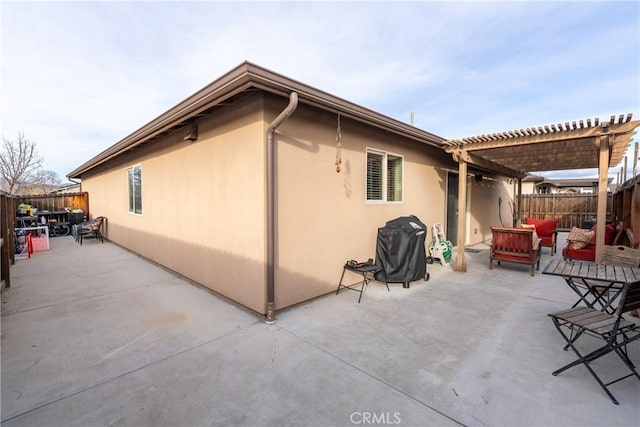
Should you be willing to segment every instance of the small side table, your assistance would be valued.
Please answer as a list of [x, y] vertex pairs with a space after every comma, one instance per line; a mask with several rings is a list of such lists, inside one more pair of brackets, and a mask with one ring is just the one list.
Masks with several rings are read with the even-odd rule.
[[[359, 264], [351, 265], [347, 263], [343, 266], [343, 270], [338, 287], [336, 291], [336, 296], [342, 288], [353, 290], [360, 293], [358, 303], [360, 303], [364, 289], [371, 279], [367, 275], [372, 275], [379, 271], [380, 267], [368, 264]], [[350, 271], [362, 275], [362, 280], [348, 285], [343, 284], [343, 281], [346, 271]], [[388, 291], [389, 291], [388, 283], [385, 283]]]

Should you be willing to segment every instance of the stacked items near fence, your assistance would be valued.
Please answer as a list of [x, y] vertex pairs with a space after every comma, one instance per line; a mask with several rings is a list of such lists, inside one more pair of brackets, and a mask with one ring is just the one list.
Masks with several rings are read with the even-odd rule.
[[[48, 244], [49, 224], [44, 224], [43, 228], [37, 223], [40, 216], [47, 213], [52, 214], [58, 212], [64, 213], [71, 220], [80, 222], [89, 216], [89, 196], [87, 192], [38, 195], [26, 195], [16, 196], [0, 191], [0, 283], [3, 289], [10, 286], [10, 266], [15, 263], [16, 255], [24, 255], [25, 246], [28, 254], [28, 246], [26, 233], [22, 232], [19, 236], [25, 236], [25, 239], [19, 239], [16, 235], [16, 223], [18, 208], [21, 204], [25, 217], [33, 219], [19, 228], [25, 229], [32, 226], [39, 229], [35, 233], [38, 238], [33, 245], [32, 249], [46, 250], [49, 246]], [[73, 214], [74, 210], [82, 211], [82, 217]], [[27, 213], [25, 206], [30, 206]]]
[[54, 194], [16, 196], [17, 202], [18, 204], [22, 203], [23, 204], [30, 205], [40, 211], [64, 211], [66, 208], [71, 210], [76, 209], [84, 211], [85, 215], [89, 216], [89, 196], [88, 192], [80, 192], [76, 193]]

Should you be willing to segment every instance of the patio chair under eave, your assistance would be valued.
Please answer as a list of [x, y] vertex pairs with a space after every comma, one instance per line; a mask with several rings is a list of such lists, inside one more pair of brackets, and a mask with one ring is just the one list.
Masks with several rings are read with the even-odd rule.
[[[609, 390], [608, 386], [635, 375], [640, 381], [640, 375], [628, 356], [627, 345], [640, 338], [640, 324], [628, 321], [623, 318], [623, 314], [632, 310], [640, 308], [640, 282], [625, 284], [619, 305], [613, 314], [609, 314], [590, 307], [577, 307], [555, 313], [549, 314], [556, 328], [576, 355], [578, 359], [553, 372], [554, 377], [567, 369], [583, 364], [600, 385], [615, 405], [619, 403]], [[604, 383], [594, 370], [590, 363], [614, 351], [632, 373]], [[599, 348], [585, 355], [578, 350], [575, 344], [577, 337], [586, 334], [604, 340], [605, 344]]]

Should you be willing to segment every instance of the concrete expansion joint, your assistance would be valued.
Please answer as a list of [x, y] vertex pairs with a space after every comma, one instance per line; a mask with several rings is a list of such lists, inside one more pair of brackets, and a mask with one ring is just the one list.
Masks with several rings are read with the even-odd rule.
[[333, 353], [327, 349], [320, 346], [281, 326], [278, 326], [279, 329], [289, 334], [295, 338], [335, 359], [353, 369], [363, 374], [377, 382], [403, 395], [429, 410], [433, 411], [457, 424], [461, 426], [465, 426], [467, 425], [442, 411], [434, 407], [428, 403], [421, 400], [417, 397], [407, 392], [377, 376], [346, 360]]
[[131, 288], [105, 292], [97, 294], [85, 296], [80, 298], [74, 298], [54, 303], [39, 306], [23, 310], [6, 313], [2, 313], [1, 317], [5, 317], [36, 311], [58, 306], [63, 306], [67, 304], [85, 301], [91, 301], [111, 296], [115, 294], [130, 292], [134, 291], [154, 285], [163, 283], [163, 281], [150, 284], [146, 284]]

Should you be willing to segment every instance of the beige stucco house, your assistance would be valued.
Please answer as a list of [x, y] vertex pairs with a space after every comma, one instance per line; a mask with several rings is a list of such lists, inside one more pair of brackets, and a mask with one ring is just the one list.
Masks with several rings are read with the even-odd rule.
[[[349, 102], [250, 63], [242, 64], [71, 172], [68, 177], [82, 179], [82, 190], [90, 192], [92, 213], [108, 217], [106, 238], [166, 267], [272, 320], [274, 311], [336, 290], [345, 260], [374, 258], [377, 228], [396, 217], [414, 214], [429, 226], [442, 222], [451, 241], [456, 239], [458, 165], [442, 148], [443, 138]], [[499, 224], [498, 200], [512, 198], [512, 180], [470, 168], [467, 190], [467, 231], [464, 245], [489, 239], [489, 225]], [[501, 212], [504, 221], [509, 212]]]

